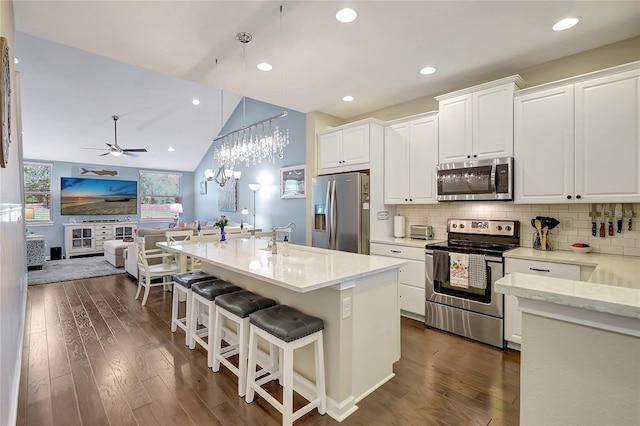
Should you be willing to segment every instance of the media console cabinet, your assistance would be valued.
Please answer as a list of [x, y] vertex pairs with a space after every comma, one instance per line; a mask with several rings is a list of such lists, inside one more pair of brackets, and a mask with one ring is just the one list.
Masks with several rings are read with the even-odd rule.
[[137, 226], [137, 222], [85, 222], [83, 223], [67, 223], [63, 224], [65, 229], [64, 238], [65, 254], [65, 258], [68, 259], [75, 256], [104, 253], [103, 245], [105, 241], [114, 240], [120, 240], [133, 237]]

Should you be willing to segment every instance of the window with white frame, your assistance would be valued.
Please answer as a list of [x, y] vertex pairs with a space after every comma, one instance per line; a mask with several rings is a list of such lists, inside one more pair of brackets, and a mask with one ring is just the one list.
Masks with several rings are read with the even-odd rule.
[[175, 213], [171, 211], [171, 206], [177, 204], [181, 203], [182, 194], [181, 189], [181, 182], [182, 174], [180, 173], [145, 171], [140, 171], [139, 177], [140, 197], [140, 214], [141, 219], [173, 219]]
[[52, 164], [36, 163], [25, 162], [23, 165], [24, 177], [24, 190], [25, 218], [27, 223], [51, 222], [51, 208], [52, 168]]

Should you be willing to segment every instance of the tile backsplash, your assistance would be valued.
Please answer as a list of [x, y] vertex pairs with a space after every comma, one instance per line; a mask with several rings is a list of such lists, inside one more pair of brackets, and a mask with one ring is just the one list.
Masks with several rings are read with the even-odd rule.
[[[433, 226], [436, 239], [446, 239], [446, 224], [448, 218], [508, 219], [520, 221], [521, 247], [532, 247], [532, 237], [535, 230], [531, 225], [531, 219], [537, 216], [555, 217], [562, 223], [549, 232], [549, 237], [559, 250], [569, 250], [570, 245], [577, 242], [586, 243], [593, 247], [591, 252], [630, 256], [640, 256], [640, 221], [638, 217], [633, 218], [633, 231], [628, 231], [628, 218], [624, 216], [622, 233], [614, 232], [613, 236], [608, 236], [608, 223], [605, 225], [607, 235], [603, 238], [591, 236], [591, 204], [565, 204], [535, 205], [515, 204], [511, 202], [453, 202], [434, 205], [396, 205], [396, 213], [406, 217], [407, 235], [411, 224], [424, 224]], [[639, 204], [633, 204], [633, 210], [638, 211]], [[613, 218], [614, 228], [617, 219]]]

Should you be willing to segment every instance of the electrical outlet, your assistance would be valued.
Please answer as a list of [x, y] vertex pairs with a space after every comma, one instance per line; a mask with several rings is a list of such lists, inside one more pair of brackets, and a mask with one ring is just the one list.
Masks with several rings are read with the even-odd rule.
[[342, 319], [346, 319], [350, 317], [351, 315], [351, 297], [348, 297], [343, 299], [342, 304]]
[[565, 218], [567, 219], [562, 219], [562, 229], [565, 230], [571, 230], [572, 228], [572, 219], [570, 218]]

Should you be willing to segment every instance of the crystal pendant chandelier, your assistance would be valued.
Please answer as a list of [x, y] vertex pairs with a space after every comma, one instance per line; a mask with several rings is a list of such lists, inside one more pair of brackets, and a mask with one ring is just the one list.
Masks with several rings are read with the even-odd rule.
[[[220, 186], [224, 186], [226, 182], [233, 174], [234, 167], [238, 164], [243, 164], [248, 167], [262, 163], [265, 159], [274, 164], [276, 160], [284, 158], [284, 149], [289, 143], [289, 130], [281, 131], [278, 126], [272, 122], [287, 115], [287, 111], [278, 114], [248, 125], [215, 138], [214, 143], [221, 143], [214, 148], [213, 161], [220, 166], [213, 178]], [[246, 44], [252, 40], [251, 34], [245, 32], [237, 33], [237, 39], [243, 44], [243, 67], [246, 67]], [[246, 97], [243, 97], [243, 120], [245, 116]]]

